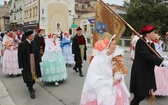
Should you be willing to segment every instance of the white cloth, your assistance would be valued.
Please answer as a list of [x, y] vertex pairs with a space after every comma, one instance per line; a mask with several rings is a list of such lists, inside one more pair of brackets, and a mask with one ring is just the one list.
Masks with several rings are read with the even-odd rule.
[[137, 42], [139, 38], [137, 35], [134, 35], [133, 40], [132, 38], [131, 43], [134, 48], [134, 50], [131, 50], [131, 58], [134, 59], [135, 53], [135, 47]]
[[158, 44], [159, 43], [154, 43], [155, 46], [155, 50], [162, 56], [163, 51], [162, 44], [163, 42], [162, 41]]
[[[93, 53], [94, 57], [89, 66], [86, 78], [85, 80], [83, 89], [81, 97], [80, 105], [115, 105], [117, 90], [116, 86], [113, 86], [113, 75], [111, 60], [112, 58], [115, 54], [108, 56], [106, 54], [108, 50], [101, 51], [93, 50]], [[94, 103], [92, 102], [96, 102], [96, 104]], [[117, 53], [116, 55], [118, 55]], [[125, 87], [126, 89], [126, 86]], [[129, 95], [129, 92], [128, 93]]]
[[168, 61], [164, 60], [163, 61], [162, 63], [164, 67], [168, 68]]
[[56, 51], [57, 52], [61, 52], [62, 51], [60, 47], [59, 41], [57, 39], [56, 42], [56, 46], [54, 46], [53, 39], [54, 38], [46, 38], [45, 40], [46, 46], [45, 47], [45, 51], [50, 52]]

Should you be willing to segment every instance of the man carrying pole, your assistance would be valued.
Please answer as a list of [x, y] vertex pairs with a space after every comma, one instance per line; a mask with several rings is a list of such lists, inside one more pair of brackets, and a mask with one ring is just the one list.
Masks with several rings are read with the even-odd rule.
[[[140, 101], [142, 101], [147, 96], [151, 95], [154, 100], [154, 91], [157, 89], [155, 80], [154, 67], [156, 65], [160, 66], [159, 65], [163, 64], [163, 65], [168, 67], [168, 62], [163, 60], [161, 57], [159, 57], [152, 52], [145, 42], [147, 42], [149, 46], [151, 46], [154, 50], [154, 43], [152, 43], [152, 39], [153, 40], [156, 38], [155, 27], [151, 25], [149, 25], [142, 27], [141, 30], [144, 35], [145, 36], [141, 37], [143, 38], [138, 40], [135, 49], [135, 56], [132, 67], [131, 74], [130, 88], [130, 92], [134, 94], [134, 96], [133, 100], [132, 100], [130, 105], [139, 105]], [[144, 40], [146, 41], [143, 41]]]

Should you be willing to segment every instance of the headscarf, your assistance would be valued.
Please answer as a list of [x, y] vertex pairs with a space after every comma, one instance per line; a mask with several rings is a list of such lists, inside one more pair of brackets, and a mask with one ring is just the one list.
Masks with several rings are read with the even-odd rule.
[[[111, 43], [111, 42], [115, 37], [115, 35], [111, 35], [110, 33], [106, 32], [104, 32], [104, 33], [100, 39], [96, 42], [94, 46], [94, 50], [102, 51], [108, 48]], [[94, 56], [91, 54], [90, 58], [89, 63], [91, 62]]]

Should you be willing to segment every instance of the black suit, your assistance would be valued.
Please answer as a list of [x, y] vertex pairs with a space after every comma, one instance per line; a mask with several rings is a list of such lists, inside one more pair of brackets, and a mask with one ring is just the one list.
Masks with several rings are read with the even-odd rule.
[[[154, 66], [157, 65], [159, 66], [162, 62], [164, 60], [160, 58], [155, 55], [148, 47], [145, 42], [141, 39], [140, 38], [137, 42], [135, 49], [135, 58], [133, 62], [131, 74], [130, 88], [130, 92], [135, 94], [133, 95], [141, 97], [142, 101], [145, 97], [149, 95], [149, 91], [150, 89], [154, 89], [154, 92], [157, 89], [156, 86], [154, 70]], [[154, 45], [152, 42], [151, 46], [155, 51]], [[137, 104], [130, 104], [133, 105], [139, 105]], [[145, 40], [144, 36], [143, 39]]]
[[[39, 51], [38, 52], [37, 47], [34, 41], [30, 44], [29, 43], [27, 40], [25, 40], [21, 42], [18, 47], [18, 58], [19, 68], [23, 68], [22, 73], [23, 79], [24, 81], [27, 85], [27, 87], [31, 87], [29, 86], [30, 82], [32, 82], [32, 76], [30, 68], [30, 54], [32, 53], [34, 54], [35, 64], [35, 69], [36, 75], [37, 77], [41, 77], [40, 64], [39, 64], [41, 61], [41, 59]], [[32, 85], [34, 84], [30, 84]]]
[[[38, 34], [36, 34], [34, 40], [36, 42], [37, 45], [37, 47], [40, 53], [40, 44], [43, 44], [41, 45], [43, 47], [43, 53], [45, 49], [45, 41], [44, 41], [44, 37], [42, 36], [41, 37]], [[41, 38], [41, 40], [40, 39]], [[41, 41], [41, 42], [40, 42]]]
[[78, 36], [77, 34], [73, 37], [72, 42], [72, 52], [74, 55], [75, 65], [73, 69], [76, 70], [78, 68], [79, 69], [79, 73], [82, 74], [82, 69], [81, 71], [82, 65], [82, 59], [85, 60], [86, 60], [87, 56], [86, 58], [86, 50], [87, 50], [86, 46], [86, 42], [84, 36], [82, 35], [84, 42], [84, 47], [85, 45], [84, 52], [84, 58], [81, 57], [81, 53], [79, 52], [81, 52], [79, 47], [79, 43]]

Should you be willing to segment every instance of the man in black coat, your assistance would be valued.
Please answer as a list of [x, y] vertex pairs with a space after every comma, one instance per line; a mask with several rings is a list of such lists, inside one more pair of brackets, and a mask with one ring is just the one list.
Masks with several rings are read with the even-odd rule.
[[154, 30], [154, 26], [150, 25], [149, 25], [141, 28], [141, 30], [144, 35], [142, 38], [146, 41], [145, 42], [141, 39], [138, 40], [135, 49], [135, 58], [133, 62], [131, 74], [130, 88], [130, 92], [134, 94], [134, 96], [133, 100], [132, 100], [130, 105], [139, 105], [140, 101], [142, 101], [147, 96], [154, 93], [154, 92], [157, 88], [156, 87], [155, 77], [154, 70], [154, 66], [156, 65], [158, 66], [162, 64], [163, 60], [163, 59], [157, 56], [151, 51], [147, 45], [147, 42], [155, 51], [154, 44], [153, 42], [152, 44], [152, 40], [154, 40], [156, 34]]
[[19, 67], [22, 71], [22, 73], [23, 79], [27, 86], [30, 93], [30, 96], [33, 100], [35, 97], [35, 90], [33, 88], [34, 83], [39, 81], [39, 79], [37, 78], [41, 77], [40, 65], [41, 59], [39, 51], [37, 48], [36, 43], [32, 40], [34, 40], [34, 35], [32, 30], [29, 30], [25, 32], [26, 40], [22, 41], [19, 45], [18, 50], [18, 59]]
[[82, 78], [83, 77], [82, 68], [82, 63], [84, 59], [86, 62], [86, 49], [87, 51], [86, 45], [86, 41], [83, 35], [82, 34], [82, 29], [79, 27], [76, 29], [77, 33], [73, 38], [72, 41], [72, 53], [74, 54], [75, 66], [73, 68], [77, 73], [79, 69], [79, 74]]
[[43, 33], [41, 29], [39, 29], [38, 28], [37, 33], [35, 36], [34, 41], [36, 42], [38, 50], [39, 50], [41, 57], [43, 55], [45, 48], [45, 43], [43, 35], [42, 37], [42, 33]]

